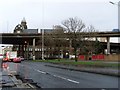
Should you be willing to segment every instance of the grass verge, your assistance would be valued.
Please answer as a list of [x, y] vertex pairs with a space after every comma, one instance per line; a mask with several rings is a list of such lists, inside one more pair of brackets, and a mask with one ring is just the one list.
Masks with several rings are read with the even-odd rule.
[[69, 60], [63, 59], [65, 60], [35, 60], [32, 62], [42, 62], [51, 63], [58, 64], [69, 65], [80, 66], [93, 67], [98, 67], [107, 68], [105, 67], [110, 68], [116, 68], [120, 67], [120, 63], [111, 63], [103, 61], [80, 61], [76, 62], [73, 60]]

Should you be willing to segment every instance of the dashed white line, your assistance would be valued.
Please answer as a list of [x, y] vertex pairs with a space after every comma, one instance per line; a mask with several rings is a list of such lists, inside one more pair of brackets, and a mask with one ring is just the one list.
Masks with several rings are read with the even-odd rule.
[[[70, 82], [72, 82], [77, 84], [81, 83], [80, 82], [70, 79], [56, 75], [48, 74], [50, 75], [61, 79], [66, 80]], [[38, 72], [43, 74], [47, 74], [47, 72], [42, 72], [44, 71], [37, 70]]]
[[79, 84], [79, 82], [74, 80], [68, 79], [67, 80], [72, 82], [75, 83]]
[[47, 73], [39, 70], [36, 70], [41, 73], [45, 74]]
[[[70, 82], [72, 82], [77, 84], [81, 83], [80, 82], [70, 79], [60, 76], [56, 75], [48, 74], [55, 77], [65, 80], [66, 80]], [[43, 71], [35, 69], [34, 70], [36, 71], [43, 74], [47, 74], [49, 73]], [[20, 65], [23, 66], [25, 65]], [[31, 68], [30, 66], [29, 68]]]
[[55, 75], [52, 76], [56, 77], [69, 81], [74, 83], [79, 84], [79, 82], [71, 79], [67, 79], [67, 78]]
[[[70, 79], [60, 76], [56, 75], [48, 74], [50, 75], [61, 79], [66, 80], [73, 83], [79, 84], [80, 82]], [[43, 71], [37, 70], [36, 71], [43, 74], [47, 74], [48, 73]]]

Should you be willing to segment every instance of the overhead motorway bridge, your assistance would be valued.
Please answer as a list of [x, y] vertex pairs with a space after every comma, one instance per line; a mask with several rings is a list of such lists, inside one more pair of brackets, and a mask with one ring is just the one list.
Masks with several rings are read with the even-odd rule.
[[[33, 46], [33, 54], [35, 54], [35, 49], [34, 51], [36, 43], [36, 42], [42, 38], [42, 33], [0, 33], [0, 44], [6, 44], [21, 45], [25, 45], [25, 42], [28, 42], [26, 43]], [[110, 37], [116, 37], [120, 38], [120, 32], [95, 32], [91, 33], [77, 33], [83, 35], [85, 37], [91, 37], [93, 36], [89, 34], [94, 34], [93, 37], [105, 37], [107, 41], [107, 46], [106, 44], [108, 53], [110, 53]], [[60, 37], [58, 38], [69, 38], [70, 36], [70, 34], [66, 33], [63, 34], [65, 35], [59, 35]], [[51, 33], [47, 34], [46, 32], [44, 35], [44, 37], [48, 37], [52, 35], [52, 37], [57, 38], [59, 37], [55, 37], [58, 35], [53, 36], [53, 34]], [[118, 44], [120, 44], [120, 42], [118, 41]], [[118, 39], [119, 41], [120, 39]]]

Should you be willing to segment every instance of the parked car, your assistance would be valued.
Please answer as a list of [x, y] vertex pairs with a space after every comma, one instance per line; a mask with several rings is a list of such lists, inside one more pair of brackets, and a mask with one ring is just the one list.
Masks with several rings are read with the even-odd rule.
[[17, 57], [13, 59], [13, 62], [21, 62], [21, 58], [19, 57]]
[[9, 60], [7, 58], [3, 58], [2, 60], [3, 62], [7, 62]]

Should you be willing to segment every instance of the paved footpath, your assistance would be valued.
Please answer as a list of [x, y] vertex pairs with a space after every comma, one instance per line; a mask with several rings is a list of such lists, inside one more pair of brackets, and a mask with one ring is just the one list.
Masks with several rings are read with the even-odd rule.
[[16, 88], [20, 88], [18, 89], [23, 88], [23, 89], [26, 88], [32, 89], [36, 90], [33, 88], [37, 88], [36, 87], [27, 82], [23, 83], [22, 80], [18, 79], [17, 79], [15, 75], [16, 75], [16, 71], [10, 71], [6, 69], [1, 69], [0, 67], [0, 90], [2, 89], [3, 90], [14, 90]]

